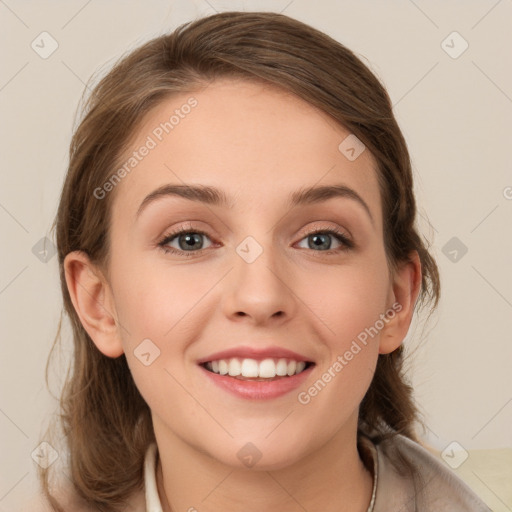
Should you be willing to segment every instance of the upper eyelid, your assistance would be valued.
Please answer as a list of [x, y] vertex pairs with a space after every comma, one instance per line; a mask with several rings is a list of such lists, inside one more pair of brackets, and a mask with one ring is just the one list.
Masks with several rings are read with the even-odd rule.
[[[181, 226], [171, 231], [167, 234], [160, 237], [163, 239], [176, 236], [183, 233], [198, 233], [203, 234], [210, 237], [210, 235], [205, 229], [199, 228], [192, 226]], [[307, 230], [307, 232], [302, 236], [307, 236], [318, 231], [339, 231], [343, 234], [345, 234], [349, 237], [353, 237], [352, 236], [349, 230], [345, 228], [336, 226], [317, 226]]]

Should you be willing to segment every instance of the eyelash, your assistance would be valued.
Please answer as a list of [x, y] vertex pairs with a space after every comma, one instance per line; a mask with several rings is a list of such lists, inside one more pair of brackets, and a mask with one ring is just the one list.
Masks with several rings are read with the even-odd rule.
[[[208, 249], [203, 249], [195, 251], [182, 251], [167, 246], [167, 244], [182, 234], [199, 234], [210, 238], [210, 236], [205, 232], [199, 229], [193, 229], [185, 227], [182, 227], [177, 230], [165, 236], [157, 245], [166, 253], [181, 255], [188, 257], [198, 256], [197, 255]], [[330, 255], [348, 251], [354, 248], [355, 244], [342, 232], [335, 228], [330, 228], [328, 229], [317, 229], [307, 233], [301, 238], [301, 242], [305, 238], [317, 234], [327, 234], [331, 235], [339, 241], [344, 247], [336, 249], [324, 251], [312, 251], [315, 252], [319, 252], [324, 255]]]

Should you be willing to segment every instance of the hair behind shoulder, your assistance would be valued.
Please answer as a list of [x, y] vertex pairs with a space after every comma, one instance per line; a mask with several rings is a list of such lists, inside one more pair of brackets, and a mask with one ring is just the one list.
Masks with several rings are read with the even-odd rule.
[[[106, 182], [120, 163], [120, 154], [135, 133], [143, 117], [165, 98], [175, 93], [192, 92], [220, 78], [236, 78], [262, 82], [289, 91], [322, 110], [360, 139], [377, 160], [384, 224], [384, 241], [390, 272], [417, 250], [422, 264], [422, 285], [418, 305], [437, 306], [440, 290], [437, 266], [415, 228], [416, 208], [410, 159], [406, 143], [394, 117], [389, 96], [379, 81], [354, 53], [338, 42], [310, 26], [281, 14], [266, 12], [225, 12], [184, 24], [170, 34], [155, 38], [121, 59], [93, 90], [84, 107], [82, 119], [71, 140], [69, 165], [55, 222], [63, 303], [73, 331], [74, 354], [61, 397], [59, 418], [69, 450], [69, 476], [74, 490], [79, 497], [99, 511], [120, 511], [126, 509], [128, 497], [142, 489], [144, 455], [154, 436], [150, 410], [135, 386], [124, 355], [112, 360], [100, 353], [82, 326], [70, 300], [63, 268], [64, 257], [71, 251], [82, 250], [95, 262], [108, 268], [109, 242], [108, 228], [113, 192], [100, 201], [92, 192]], [[403, 374], [403, 346], [390, 354], [379, 355], [375, 376], [361, 405], [359, 424], [361, 431], [373, 432], [375, 441], [400, 433], [413, 439], [417, 413], [411, 390]], [[55, 510], [64, 511], [48, 488], [51, 467], [40, 471], [43, 490]], [[49, 364], [60, 333], [60, 327], [49, 358]]]

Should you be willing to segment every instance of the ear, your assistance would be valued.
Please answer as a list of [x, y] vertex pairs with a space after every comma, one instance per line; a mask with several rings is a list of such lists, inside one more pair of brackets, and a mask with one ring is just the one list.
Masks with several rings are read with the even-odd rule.
[[92, 263], [87, 255], [81, 251], [75, 251], [70, 253], [65, 257], [64, 264], [65, 275], [67, 286], [73, 305], [82, 325], [98, 349], [105, 355], [112, 358], [118, 357], [124, 352], [117, 325], [114, 300], [110, 287], [102, 272]]
[[417, 251], [412, 251], [409, 257], [409, 261], [402, 263], [392, 277], [392, 284], [389, 297], [388, 314], [387, 313], [388, 320], [382, 330], [379, 345], [379, 354], [386, 354], [392, 352], [400, 346], [406, 336], [413, 317], [414, 309], [421, 287], [421, 280], [422, 276], [420, 259]]

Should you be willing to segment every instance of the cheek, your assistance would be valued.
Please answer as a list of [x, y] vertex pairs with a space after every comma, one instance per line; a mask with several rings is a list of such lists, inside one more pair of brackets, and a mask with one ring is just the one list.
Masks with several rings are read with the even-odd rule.
[[325, 327], [321, 329], [324, 334], [321, 339], [326, 349], [324, 358], [320, 361], [316, 370], [316, 378], [309, 382], [307, 387], [300, 389], [297, 397], [304, 420], [314, 430], [320, 428], [332, 435], [356, 412], [372, 380], [377, 362], [380, 336], [378, 330], [372, 330], [385, 308], [386, 291], [381, 274], [369, 270], [352, 268], [338, 272], [337, 279], [319, 278], [316, 283], [325, 285], [311, 288], [310, 303]]
[[322, 339], [327, 349], [326, 353], [327, 357], [321, 361], [319, 371], [321, 378], [318, 389], [323, 390], [323, 384], [330, 389], [317, 400], [317, 406], [328, 408], [330, 403], [334, 402], [356, 407], [364, 395], [372, 379], [378, 355], [380, 333], [382, 326], [381, 315], [387, 311], [386, 301], [389, 291], [389, 285], [386, 262], [384, 258], [374, 254], [372, 258], [316, 275], [313, 283], [311, 279], [303, 280], [301, 295], [308, 298], [307, 303], [321, 321]]
[[[141, 256], [132, 260], [126, 258], [113, 263], [112, 283], [116, 296], [116, 309], [119, 321], [122, 326], [120, 333], [127, 361], [138, 389], [150, 407], [158, 409], [167, 401], [169, 392], [179, 390], [172, 375], [181, 380], [184, 352], [193, 337], [193, 333], [201, 329], [202, 322], [197, 316], [203, 305], [201, 301], [212, 287], [212, 278], [211, 269], [197, 267], [197, 270], [185, 272], [182, 265], [155, 265], [154, 261], [149, 262]], [[164, 397], [159, 397], [160, 390], [164, 393]]]
[[116, 271], [117, 278], [113, 275], [113, 285], [116, 292], [116, 309], [119, 320], [126, 329], [123, 334], [125, 342], [136, 343], [145, 338], [154, 339], [159, 344], [168, 339], [175, 326], [185, 318], [185, 324], [188, 315], [211, 287], [211, 272], [202, 271], [198, 266], [195, 272], [187, 271], [180, 265], [169, 266], [165, 265], [158, 266], [141, 257], [134, 261], [125, 260], [117, 266]]
[[316, 273], [314, 279], [309, 275], [303, 277], [301, 290], [296, 293], [302, 297], [326, 327], [327, 338], [342, 349], [344, 345], [355, 337], [361, 332], [373, 325], [386, 310], [386, 302], [389, 292], [389, 283], [385, 259], [375, 256], [367, 259], [355, 261], [349, 265], [332, 268], [327, 271]]

